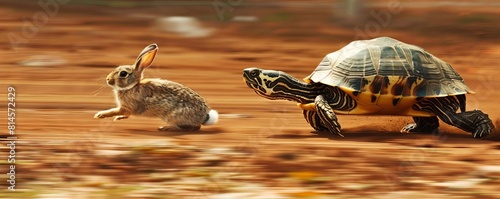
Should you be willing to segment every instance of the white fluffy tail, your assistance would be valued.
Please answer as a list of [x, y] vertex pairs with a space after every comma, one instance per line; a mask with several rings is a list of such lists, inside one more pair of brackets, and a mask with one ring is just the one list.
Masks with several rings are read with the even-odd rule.
[[213, 125], [217, 123], [219, 118], [219, 115], [217, 111], [215, 110], [210, 110], [207, 116], [207, 117], [206, 121], [202, 124], [205, 125]]

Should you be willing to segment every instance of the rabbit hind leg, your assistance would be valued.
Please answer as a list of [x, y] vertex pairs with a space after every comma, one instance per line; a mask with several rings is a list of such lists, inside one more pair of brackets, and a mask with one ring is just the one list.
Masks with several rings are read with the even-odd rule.
[[183, 132], [198, 131], [201, 127], [201, 125], [180, 125], [178, 126], [162, 126], [157, 129], [160, 131], [177, 132]]
[[182, 132], [197, 131], [201, 128], [201, 124], [198, 120], [194, 120], [190, 117], [186, 118], [181, 116], [186, 115], [184, 112], [174, 111], [168, 116], [163, 118], [163, 121], [167, 123], [167, 126], [163, 126], [158, 128], [158, 130], [163, 131], [178, 132]]

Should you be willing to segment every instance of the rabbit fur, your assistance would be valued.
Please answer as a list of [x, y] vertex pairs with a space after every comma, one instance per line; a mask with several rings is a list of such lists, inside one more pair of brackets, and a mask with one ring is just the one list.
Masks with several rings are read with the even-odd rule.
[[216, 123], [218, 119], [218, 113], [210, 108], [204, 98], [193, 90], [179, 83], [163, 79], [143, 78], [143, 73], [144, 69], [150, 66], [153, 61], [158, 50], [157, 44], [151, 44], [142, 51], [133, 65], [125, 65], [119, 66], [110, 73], [106, 79], [106, 83], [113, 88], [115, 96], [117, 107], [95, 113], [95, 118], [115, 117], [115, 120], [125, 119], [132, 115], [136, 115], [150, 117], [159, 117], [168, 124], [168, 126], [160, 127], [159, 130], [177, 131], [195, 131], [200, 129], [201, 125], [211, 125]]

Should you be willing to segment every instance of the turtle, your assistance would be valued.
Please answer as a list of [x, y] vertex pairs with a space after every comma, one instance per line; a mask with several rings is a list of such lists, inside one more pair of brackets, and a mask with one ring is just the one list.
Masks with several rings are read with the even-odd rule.
[[316, 131], [326, 131], [342, 137], [340, 124], [336, 115], [389, 115], [412, 116], [414, 122], [403, 127], [401, 132], [430, 133], [438, 133], [439, 122], [438, 118], [449, 124], [472, 134], [474, 138], [480, 138], [488, 136], [494, 128], [492, 121], [487, 114], [480, 110], [466, 111], [466, 95], [474, 93], [465, 83], [462, 77], [454, 70], [450, 64], [427, 52], [423, 48], [388, 37], [379, 37], [374, 39], [353, 41], [337, 51], [327, 54], [312, 73], [301, 81], [282, 71], [268, 70], [257, 68], [247, 68], [243, 70], [243, 77], [248, 87], [254, 90], [259, 96], [273, 100], [287, 100], [296, 102], [301, 109], [306, 120]]

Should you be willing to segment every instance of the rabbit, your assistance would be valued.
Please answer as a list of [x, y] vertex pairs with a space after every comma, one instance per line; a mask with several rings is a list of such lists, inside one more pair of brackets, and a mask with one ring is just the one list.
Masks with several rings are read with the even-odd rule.
[[117, 107], [95, 113], [94, 118], [100, 118], [115, 117], [114, 121], [125, 119], [132, 115], [151, 117], [159, 117], [169, 125], [160, 127], [157, 130], [164, 131], [196, 131], [200, 129], [201, 125], [212, 125], [217, 123], [219, 117], [217, 111], [210, 108], [204, 98], [191, 89], [183, 85], [169, 80], [148, 78], [143, 78], [143, 71], [152, 64], [159, 47], [155, 44], [150, 44], [141, 52], [133, 65], [125, 65], [119, 66], [115, 69], [106, 77], [106, 84], [113, 88]]

